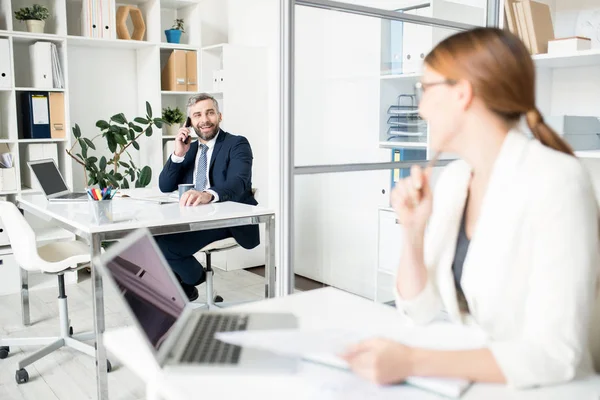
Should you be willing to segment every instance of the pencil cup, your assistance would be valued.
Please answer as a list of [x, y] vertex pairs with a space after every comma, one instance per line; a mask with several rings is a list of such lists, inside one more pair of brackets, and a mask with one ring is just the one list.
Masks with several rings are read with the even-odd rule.
[[99, 201], [93, 200], [89, 200], [88, 202], [91, 212], [93, 218], [96, 224], [101, 224], [110, 223], [113, 219], [112, 206], [113, 200], [103, 200]]
[[194, 188], [194, 184], [180, 184], [178, 185], [179, 199], [181, 199], [182, 195], [189, 190], [193, 189]]

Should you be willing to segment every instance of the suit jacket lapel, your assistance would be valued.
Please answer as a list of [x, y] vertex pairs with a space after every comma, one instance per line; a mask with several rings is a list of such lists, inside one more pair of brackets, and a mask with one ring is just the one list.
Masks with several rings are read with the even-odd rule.
[[226, 134], [228, 133], [224, 132], [226, 131], [220, 130], [214, 148], [212, 152], [209, 169], [209, 171], [211, 170], [214, 164], [216, 158], [220, 150]]

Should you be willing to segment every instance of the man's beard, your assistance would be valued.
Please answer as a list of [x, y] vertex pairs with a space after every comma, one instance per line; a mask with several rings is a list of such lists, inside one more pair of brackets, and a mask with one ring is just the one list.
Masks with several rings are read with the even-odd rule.
[[194, 130], [198, 137], [205, 141], [209, 141], [213, 139], [217, 134], [219, 131], [219, 124], [213, 125], [211, 130], [205, 133], [202, 132], [199, 128], [195, 127]]

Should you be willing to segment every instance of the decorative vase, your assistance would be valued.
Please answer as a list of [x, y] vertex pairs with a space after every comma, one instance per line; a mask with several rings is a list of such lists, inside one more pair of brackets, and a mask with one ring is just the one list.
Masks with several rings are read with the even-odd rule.
[[182, 32], [180, 30], [176, 29], [168, 29], [170, 30], [165, 30], [165, 32], [166, 38], [168, 43], [180, 43], [181, 36]]
[[25, 20], [27, 29], [28, 32], [37, 33], [44, 33], [45, 21], [41, 20]]
[[180, 126], [181, 125], [174, 123], [176, 124], [173, 124], [167, 125], [167, 134], [170, 136], [176, 136], [179, 130]]

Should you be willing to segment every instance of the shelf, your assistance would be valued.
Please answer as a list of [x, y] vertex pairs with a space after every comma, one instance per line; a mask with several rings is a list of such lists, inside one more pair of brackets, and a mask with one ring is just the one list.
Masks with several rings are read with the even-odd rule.
[[198, 0], [161, 0], [160, 5], [162, 9], [166, 8], [167, 9], [176, 9], [197, 5], [199, 4]]
[[177, 136], [169, 135], [162, 135], [162, 139], [165, 140], [174, 140], [176, 137]]
[[145, 41], [113, 39], [107, 39], [87, 37], [71, 35], [67, 37], [67, 44], [74, 46], [86, 47], [107, 48], [134, 49], [138, 49], [156, 46], [157, 43]]
[[41, 189], [35, 189], [24, 186], [23, 186], [21, 190], [21, 194], [25, 195], [26, 194], [40, 194], [42, 193]]
[[[170, 96], [187, 95], [187, 96], [195, 94], [202, 92], [203, 91], [161, 91], [161, 95]], [[203, 92], [216, 97], [222, 97], [224, 93], [220, 92]]]
[[0, 144], [10, 143], [14, 143], [15, 141], [16, 140], [6, 139], [0, 139]]
[[5, 91], [9, 92], [7, 91], [12, 91], [12, 88], [6, 88], [2, 87], [1, 86], [0, 91]]
[[61, 142], [65, 142], [67, 138], [47, 138], [43, 139], [19, 139], [18, 142], [21, 143], [48, 143]]
[[17, 194], [17, 191], [15, 190], [10, 190], [6, 191], [0, 191], [0, 196], [4, 196], [8, 195]]
[[421, 73], [411, 73], [409, 74], [397, 74], [381, 75], [380, 78], [382, 80], [400, 80], [417, 79], [423, 76], [422, 75]]
[[34, 33], [26, 32], [14, 31], [10, 34], [13, 38], [13, 41], [17, 43], [24, 43], [28, 44], [40, 40], [46, 41], [50, 41], [56, 43], [61, 43], [65, 41], [66, 37], [61, 35], [51, 34], [46, 34]]
[[600, 150], [586, 150], [584, 151], [575, 151], [575, 155], [580, 158], [593, 158], [600, 159]]
[[380, 141], [379, 143], [379, 147], [382, 148], [392, 149], [397, 148], [409, 148], [426, 149], [427, 147], [427, 143], [417, 142], [402, 142], [384, 141]]
[[574, 53], [561, 55], [543, 54], [535, 55], [532, 57], [535, 63], [538, 68], [567, 68], [591, 66], [600, 66], [600, 49], [591, 49]]
[[227, 45], [227, 43], [220, 43], [222, 44], [217, 44], [209, 46], [203, 47], [202, 48], [203, 51], [212, 51], [216, 52], [218, 51], [222, 51], [223, 47]]
[[64, 92], [65, 90], [66, 89], [54, 88], [45, 88], [27, 87], [18, 87], [14, 89], [17, 91], [35, 91], [54, 92]]
[[163, 50], [171, 50], [175, 49], [188, 50], [193, 50], [197, 51], [201, 48], [198, 46], [186, 44], [170, 43], [165, 42], [161, 42], [160, 46], [162, 51]]

